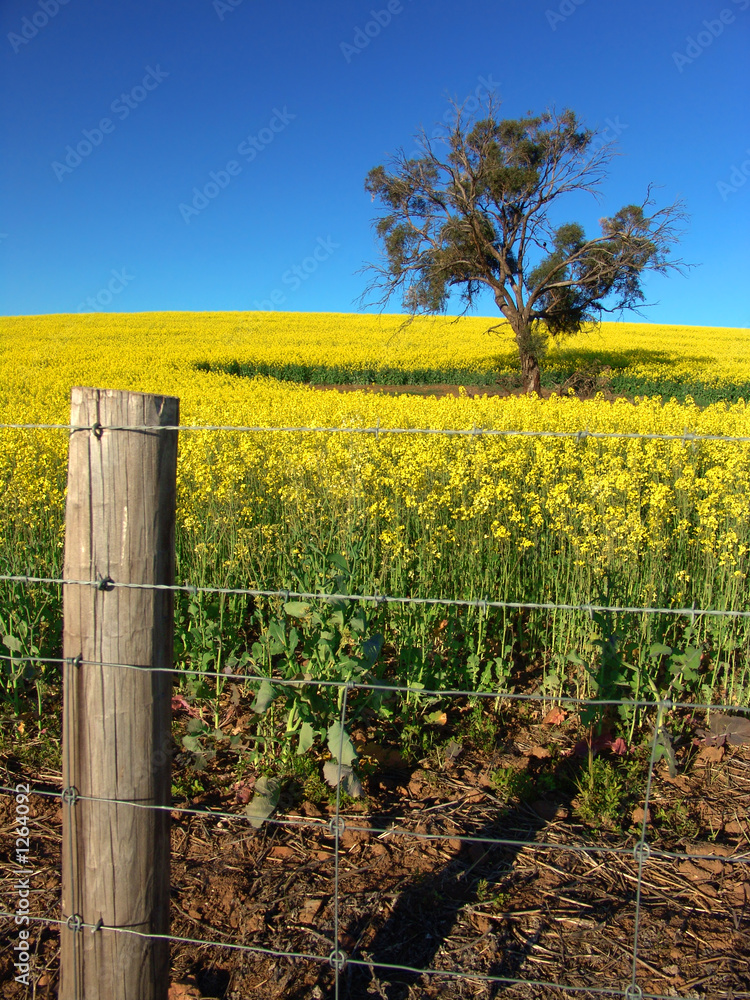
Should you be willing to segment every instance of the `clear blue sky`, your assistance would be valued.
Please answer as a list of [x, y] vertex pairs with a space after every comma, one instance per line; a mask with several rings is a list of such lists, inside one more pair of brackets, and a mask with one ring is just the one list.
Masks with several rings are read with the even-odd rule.
[[[750, 132], [747, 109], [750, 0], [628, 0], [389, 0], [313, 3], [308, 0], [128, 0], [3, 0], [0, 10], [2, 177], [0, 200], [0, 314], [9, 315], [94, 311], [217, 310], [360, 311], [356, 301], [367, 281], [357, 270], [379, 256], [371, 224], [376, 212], [362, 185], [367, 172], [401, 146], [410, 151], [419, 125], [430, 129], [448, 112], [448, 97], [463, 100], [494, 87], [508, 118], [553, 106], [573, 108], [590, 125], [617, 134], [621, 155], [612, 165], [601, 201], [571, 201], [569, 215], [595, 233], [597, 219], [643, 197], [650, 181], [661, 205], [682, 196], [692, 219], [680, 255], [700, 265], [684, 277], [649, 278], [647, 321], [696, 325], [749, 326], [747, 234], [750, 230]], [[185, 210], [208, 183], [211, 194]], [[488, 299], [479, 312], [492, 316], [495, 305]], [[395, 299], [387, 311], [402, 311]]]

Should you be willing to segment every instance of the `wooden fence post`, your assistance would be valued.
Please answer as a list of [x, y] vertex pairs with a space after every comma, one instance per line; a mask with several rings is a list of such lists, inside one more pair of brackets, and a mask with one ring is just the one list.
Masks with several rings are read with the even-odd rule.
[[101, 581], [98, 586], [64, 585], [63, 776], [63, 855], [60, 1000], [166, 1000], [169, 980], [169, 941], [139, 936], [169, 933], [170, 810], [144, 808], [171, 804], [171, 676], [173, 640], [173, 591], [120, 588], [117, 584], [173, 584], [177, 432], [144, 428], [179, 424], [179, 399], [134, 392], [73, 388], [70, 423], [94, 428], [70, 432], [64, 574], [66, 580]]

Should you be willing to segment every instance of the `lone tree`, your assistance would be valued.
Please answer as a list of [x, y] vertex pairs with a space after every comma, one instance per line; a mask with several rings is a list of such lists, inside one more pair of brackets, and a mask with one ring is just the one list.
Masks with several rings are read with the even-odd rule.
[[[578, 332], [585, 323], [600, 322], [603, 312], [621, 312], [645, 301], [640, 280], [645, 272], [683, 271], [684, 261], [670, 259], [670, 248], [679, 241], [678, 221], [686, 218], [680, 201], [653, 212], [650, 186], [642, 203], [629, 205], [600, 221], [601, 235], [589, 239], [576, 221], [555, 226], [549, 219], [550, 209], [568, 192], [585, 191], [599, 197], [597, 190], [615, 153], [613, 142], [602, 142], [595, 131], [586, 129], [571, 110], [499, 121], [496, 101], [490, 96], [480, 118], [475, 114], [466, 124], [459, 105], [455, 122], [437, 141], [422, 131], [416, 136], [422, 156], [410, 159], [399, 149], [388, 170], [380, 165], [369, 171], [364, 187], [385, 209], [375, 224], [386, 265], [367, 265], [377, 273], [362, 298], [375, 289], [383, 293], [377, 302], [383, 306], [400, 289], [404, 308], [412, 315], [444, 313], [451, 291], [460, 288], [465, 314], [485, 288], [490, 289], [498, 307], [515, 334], [525, 390], [540, 392], [540, 363], [551, 336], [555, 340]], [[436, 151], [436, 142], [446, 146], [442, 159]]]

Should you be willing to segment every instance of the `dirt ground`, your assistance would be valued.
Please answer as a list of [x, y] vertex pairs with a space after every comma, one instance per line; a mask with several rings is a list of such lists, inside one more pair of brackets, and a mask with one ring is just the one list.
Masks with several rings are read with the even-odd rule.
[[[173, 942], [171, 1000], [260, 997], [293, 1000], [453, 998], [591, 998], [632, 984], [634, 927], [639, 920], [635, 975], [643, 996], [737, 1000], [750, 997], [750, 745], [710, 746], [690, 734], [677, 745], [674, 778], [663, 761], [655, 769], [646, 828], [650, 852], [642, 860], [638, 909], [639, 862], [632, 851], [640, 838], [645, 788], [628, 789], [628, 813], [622, 826], [582, 822], [574, 779], [588, 768], [588, 758], [575, 753], [581, 730], [575, 717], [543, 719], [537, 710], [499, 709], [488, 737], [475, 740], [453, 719], [440, 745], [425, 756], [404, 759], [398, 742], [363, 728], [354, 734], [365, 769], [365, 797], [342, 806], [338, 845], [338, 942], [346, 957], [336, 992], [331, 956], [335, 929], [335, 804], [327, 796], [305, 797], [311, 785], [286, 779], [275, 820], [254, 831], [242, 813], [254, 779], [247, 773], [239, 784], [232, 760], [219, 754], [204, 776], [205, 791], [173, 800], [171, 935], [208, 942], [230, 943], [308, 957], [285, 957], [199, 944]], [[56, 917], [60, 911], [61, 806], [58, 799], [33, 796], [32, 806], [32, 914]], [[57, 997], [59, 933], [54, 924], [32, 934], [33, 989], [13, 982], [12, 951], [18, 929], [8, 919], [0, 926], [0, 981], [6, 1000]], [[59, 792], [61, 778], [55, 771], [25, 774], [11, 755], [0, 770], [4, 787], [28, 779], [35, 788]], [[13, 799], [0, 798], [0, 839], [5, 860], [10, 853]], [[189, 779], [188, 754], [175, 752], [174, 778]], [[3, 906], [11, 904], [13, 875], [8, 868], [3, 877]], [[669, 857], [663, 851], [713, 858]]]

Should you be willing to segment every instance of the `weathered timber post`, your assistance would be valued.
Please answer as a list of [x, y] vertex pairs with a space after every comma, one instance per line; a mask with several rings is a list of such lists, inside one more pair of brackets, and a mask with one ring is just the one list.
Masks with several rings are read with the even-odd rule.
[[173, 591], [123, 588], [117, 584], [173, 584], [177, 432], [158, 429], [179, 422], [179, 399], [132, 392], [73, 388], [70, 424], [94, 428], [70, 431], [64, 574], [67, 580], [99, 581], [98, 586], [69, 584], [64, 585], [63, 778], [63, 871], [60, 1000], [167, 1000], [169, 973], [169, 941], [140, 935], [169, 934], [169, 810], [145, 808], [171, 803], [170, 723], [173, 634]]

